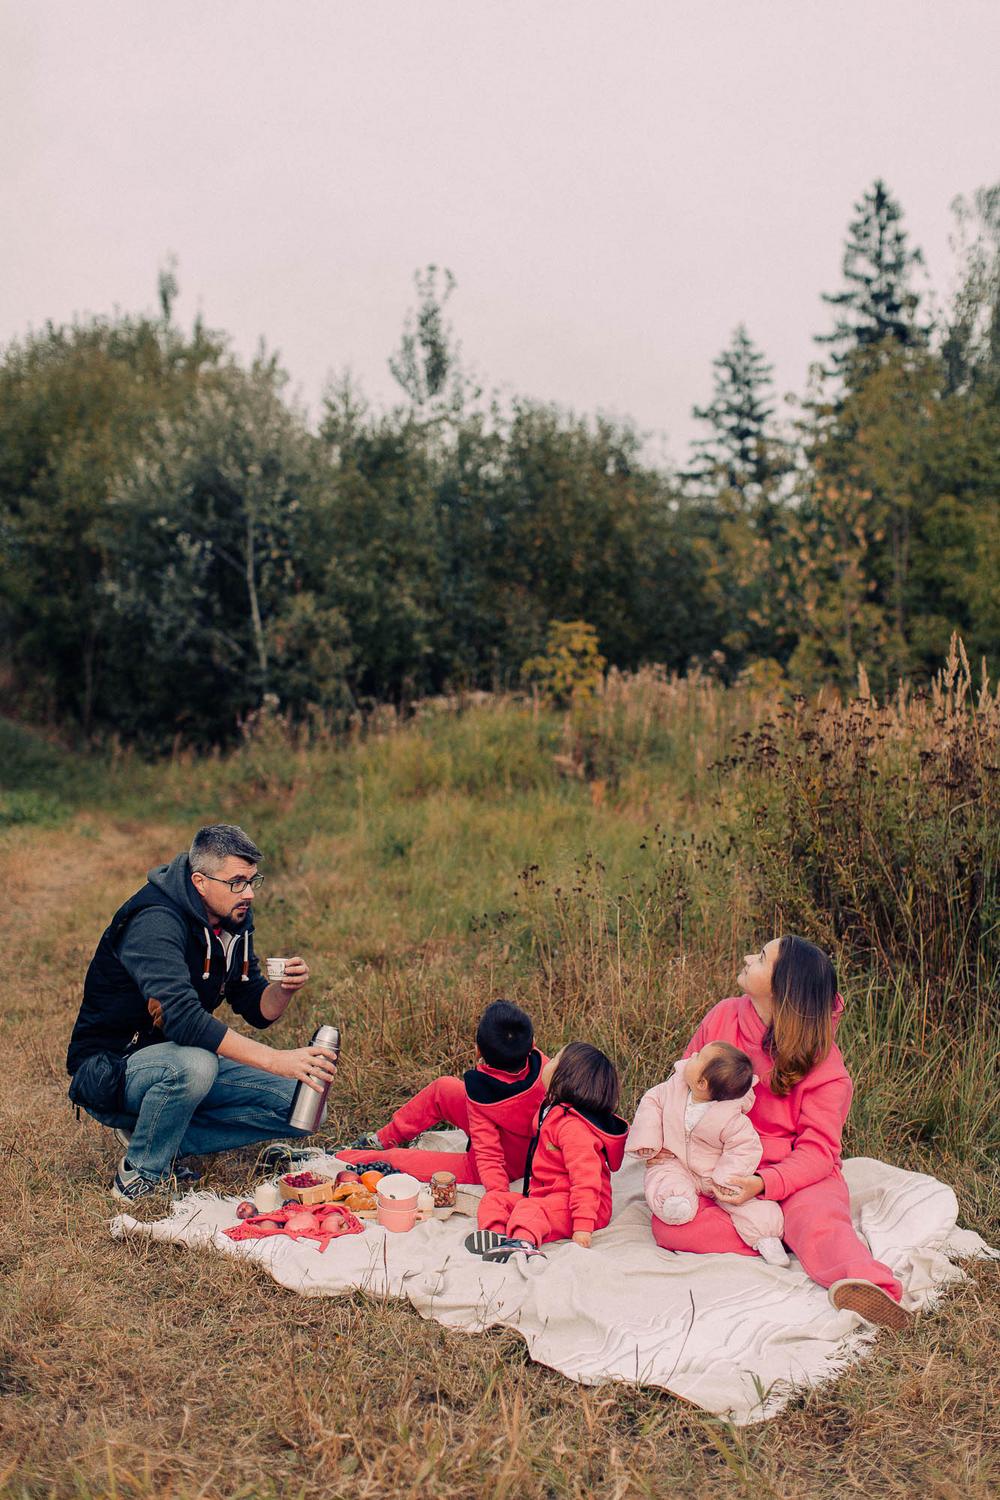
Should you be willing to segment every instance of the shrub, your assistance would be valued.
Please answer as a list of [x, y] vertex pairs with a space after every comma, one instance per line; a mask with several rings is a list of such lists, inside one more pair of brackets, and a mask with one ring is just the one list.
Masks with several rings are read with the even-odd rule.
[[600, 689], [606, 660], [600, 653], [597, 633], [592, 625], [580, 620], [568, 622], [552, 621], [549, 626], [545, 654], [527, 659], [523, 668], [525, 677], [536, 683], [542, 696], [551, 702], [561, 706], [593, 698]]
[[976, 695], [964, 649], [954, 638], [948, 660], [926, 694], [901, 687], [891, 701], [879, 706], [862, 671], [856, 697], [808, 704], [800, 697], [739, 738], [736, 751], [725, 760], [733, 832], [742, 847], [759, 904], [773, 909], [778, 928], [799, 930], [827, 947], [846, 947], [890, 974], [908, 967], [943, 1010], [945, 998], [971, 994], [976, 982], [989, 983], [1000, 962], [1000, 690], [991, 692], [986, 679]]

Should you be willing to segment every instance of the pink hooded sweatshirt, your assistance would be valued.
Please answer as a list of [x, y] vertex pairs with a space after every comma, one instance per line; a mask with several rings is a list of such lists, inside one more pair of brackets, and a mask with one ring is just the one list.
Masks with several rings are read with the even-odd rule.
[[747, 1117], [755, 1099], [752, 1086], [741, 1098], [711, 1102], [689, 1133], [685, 1126], [685, 1111], [690, 1092], [684, 1077], [685, 1059], [680, 1059], [669, 1079], [646, 1092], [639, 1105], [627, 1139], [626, 1150], [632, 1152], [646, 1148], [671, 1152], [697, 1179], [709, 1178], [722, 1187], [735, 1177], [753, 1175], [761, 1161], [762, 1145], [760, 1138]]
[[[784, 1097], [777, 1097], [766, 1087], [759, 1087], [748, 1117], [760, 1137], [762, 1149], [761, 1164], [755, 1170], [764, 1182], [763, 1198], [779, 1201], [840, 1171], [841, 1136], [852, 1098], [852, 1084], [838, 1046], [832, 1045], [830, 1052]], [[774, 1062], [762, 1046], [766, 1028], [748, 995], [724, 999], [708, 1013], [696, 1031], [686, 1051], [685, 1058], [713, 1041], [726, 1041], [746, 1052], [761, 1083], [766, 1085]], [[833, 1022], [835, 1030], [845, 1006], [839, 994], [834, 1003]]]

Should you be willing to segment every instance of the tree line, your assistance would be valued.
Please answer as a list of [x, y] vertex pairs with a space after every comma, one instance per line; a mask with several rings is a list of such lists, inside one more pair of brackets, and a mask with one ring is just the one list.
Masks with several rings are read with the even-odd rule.
[[147, 748], [225, 742], [269, 694], [293, 717], [318, 716], [334, 726], [379, 701], [405, 702], [452, 688], [517, 686], [555, 621], [587, 621], [607, 661], [625, 669], [652, 661], [680, 670], [705, 662], [727, 679], [749, 674], [807, 687], [852, 679], [860, 661], [879, 686], [933, 672], [957, 629], [972, 656], [1000, 660], [1000, 184], [956, 203], [956, 289], [945, 309], [929, 309], [899, 204], [880, 180], [861, 197], [845, 235], [842, 288], [825, 296], [833, 325], [817, 334], [819, 359], [791, 420], [778, 418], [770, 365], [742, 325], [714, 363], [711, 400], [693, 409], [702, 431], [685, 467], [666, 470], [645, 461], [643, 439], [629, 423], [576, 417], [546, 403], [490, 399], [468, 374], [447, 316], [454, 278], [432, 266], [416, 277], [416, 303], [389, 363], [401, 396], [391, 409], [374, 410], [347, 376], [330, 383], [314, 425], [287, 396], [287, 375], [267, 354], [241, 365], [217, 331], [175, 322], [176, 278], [161, 272], [158, 313], [52, 324], [0, 350], [0, 681], [12, 712], [93, 738], [113, 734]]

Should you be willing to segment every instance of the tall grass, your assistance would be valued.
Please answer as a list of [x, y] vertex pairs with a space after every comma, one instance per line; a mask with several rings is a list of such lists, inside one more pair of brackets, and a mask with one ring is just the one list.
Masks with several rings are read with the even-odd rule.
[[[839, 1038], [856, 1085], [845, 1150], [932, 1172], [957, 1188], [963, 1221], [995, 1241], [1000, 1229], [997, 1173], [1000, 1055], [989, 966], [996, 860], [989, 819], [994, 710], [958, 660], [925, 701], [907, 692], [881, 707], [863, 689], [852, 702], [808, 702], [654, 672], [608, 678], [596, 701], [565, 714], [519, 699], [436, 700], [407, 721], [385, 712], [346, 737], [293, 730], [272, 710], [257, 717], [234, 753], [143, 764], [128, 756], [66, 758], [17, 734], [18, 795], [53, 799], [54, 815], [0, 829], [0, 940], [9, 954], [0, 1035], [13, 1080], [0, 1101], [0, 1195], [8, 1209], [1, 1262], [0, 1495], [302, 1496], [515, 1494], [530, 1497], [770, 1494], [812, 1496], [996, 1493], [996, 1450], [988, 1431], [1000, 1359], [987, 1311], [996, 1274], [986, 1267], [911, 1336], [763, 1428], [735, 1434], [655, 1392], [621, 1386], [587, 1392], [528, 1362], [514, 1335], [457, 1336], [393, 1304], [292, 1298], [235, 1260], [110, 1242], [105, 1189], [113, 1148], [96, 1125], [71, 1119], [62, 1062], [87, 960], [105, 920], [150, 864], [174, 854], [202, 821], [243, 821], [268, 854], [257, 922], [262, 952], [305, 951], [314, 977], [271, 1039], [281, 1046], [305, 1040], [320, 1019], [340, 1022], [345, 1042], [326, 1135], [332, 1145], [383, 1121], [407, 1091], [470, 1064], [477, 1015], [491, 998], [507, 993], [529, 1009], [544, 1047], [583, 1037], [609, 1050], [622, 1070], [624, 1110], [667, 1072], [705, 1009], [733, 988], [741, 954], [786, 924], [805, 928], [835, 951], [847, 1005]], [[886, 890], [869, 906], [880, 859], [921, 852], [921, 887], [903, 914]], [[244, 1193], [250, 1160], [236, 1152], [210, 1163], [209, 1186]], [[947, 925], [969, 903], [981, 870], [979, 921]], [[980, 789], [973, 808], [940, 776]], [[925, 919], [947, 931], [914, 941]]]

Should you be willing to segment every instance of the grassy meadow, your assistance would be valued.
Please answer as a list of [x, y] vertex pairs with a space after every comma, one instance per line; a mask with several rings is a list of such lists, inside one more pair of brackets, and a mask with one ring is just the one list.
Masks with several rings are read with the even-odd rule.
[[[732, 990], [742, 954], [780, 930], [800, 930], [836, 951], [847, 1008], [840, 1039], [857, 1086], [844, 1154], [867, 1154], [942, 1177], [957, 1189], [962, 1223], [1000, 1244], [1000, 1045], [997, 1026], [1000, 701], [954, 656], [931, 693], [808, 702], [763, 687], [723, 688], [704, 677], [610, 676], [597, 699], [564, 712], [517, 700], [430, 700], [403, 724], [386, 710], [350, 739], [296, 731], [265, 713], [230, 754], [144, 764], [125, 754], [73, 758], [12, 724], [0, 733], [0, 938], [6, 961], [0, 1024], [6, 1079], [0, 1136], [0, 1496], [14, 1497], [357, 1497], [914, 1496], [983, 1500], [1000, 1488], [1000, 1365], [995, 1316], [1000, 1267], [985, 1263], [900, 1341], [880, 1338], [870, 1359], [766, 1425], [738, 1431], [659, 1392], [614, 1385], [587, 1391], [530, 1362], [514, 1334], [454, 1334], [391, 1302], [297, 1299], [250, 1266], [173, 1247], [110, 1240], [112, 1142], [92, 1120], [76, 1121], [65, 1097], [64, 1053], [87, 961], [111, 911], [204, 822], [239, 821], [268, 853], [256, 917], [260, 952], [302, 951], [314, 980], [272, 1036], [286, 1046], [304, 1042], [319, 1019], [339, 1022], [345, 1042], [325, 1137], [331, 1145], [381, 1121], [407, 1090], [469, 1065], [476, 1017], [488, 999], [507, 994], [529, 1009], [545, 1047], [584, 1037], [610, 1051], [623, 1074], [625, 1111], [663, 1074], [707, 1006]], [[208, 1162], [208, 1185], [241, 1191], [254, 1161], [252, 1151]]]

